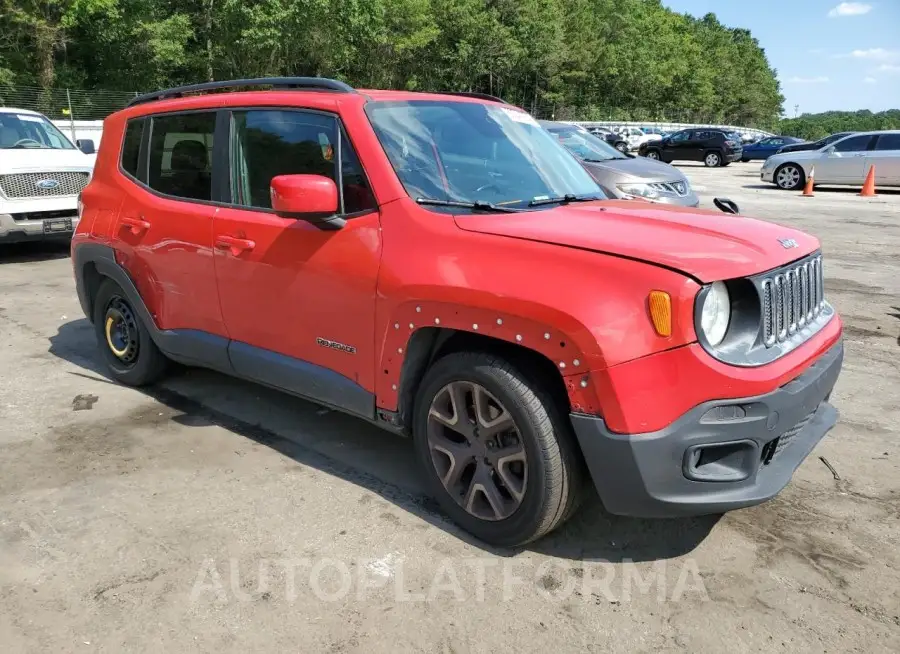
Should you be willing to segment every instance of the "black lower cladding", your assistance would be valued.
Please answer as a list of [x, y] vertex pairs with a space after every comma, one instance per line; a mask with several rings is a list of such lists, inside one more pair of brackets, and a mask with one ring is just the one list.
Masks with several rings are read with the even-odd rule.
[[158, 348], [169, 358], [183, 364], [204, 367], [269, 386], [370, 420], [375, 417], [375, 402], [374, 395], [352, 380], [330, 369], [285, 355], [205, 332], [187, 329], [161, 330], [157, 327], [130, 276], [116, 261], [114, 249], [100, 244], [79, 244], [73, 253], [73, 263], [76, 279], [76, 289], [82, 308], [89, 320], [93, 316], [92, 298], [87, 288], [86, 265], [92, 264], [100, 275], [110, 278], [118, 284], [146, 327]]
[[572, 413], [571, 420], [595, 485], [606, 509], [613, 514], [641, 517], [669, 517], [710, 514], [759, 504], [773, 497], [787, 485], [796, 469], [837, 421], [837, 410], [827, 402], [842, 367], [843, 343], [838, 341], [797, 378], [772, 392], [756, 397], [712, 401], [697, 406], [666, 428], [656, 432], [630, 435], [610, 432], [601, 418]]

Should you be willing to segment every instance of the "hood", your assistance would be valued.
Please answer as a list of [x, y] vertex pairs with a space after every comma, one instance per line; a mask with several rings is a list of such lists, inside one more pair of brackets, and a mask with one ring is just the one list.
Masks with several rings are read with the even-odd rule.
[[77, 149], [68, 150], [56, 149], [35, 149], [0, 149], [0, 174], [5, 174], [25, 172], [42, 172], [74, 170], [91, 171], [96, 157], [87, 155]]
[[[463, 230], [579, 248], [646, 261], [683, 272], [703, 282], [709, 282], [747, 276], [775, 268], [815, 251], [820, 245], [816, 238], [798, 230], [740, 216], [705, 210], [654, 204], [637, 200], [609, 200], [594, 203], [564, 205], [550, 210], [505, 214], [476, 214], [455, 216], [456, 225]], [[786, 249], [779, 239], [793, 239], [798, 246]]]
[[589, 171], [597, 174], [606, 181], [612, 176], [616, 182], [628, 182], [632, 181], [657, 182], [688, 181], [683, 173], [673, 166], [662, 162], [640, 157], [635, 158], [615, 159], [600, 163], [590, 162], [581, 162]]

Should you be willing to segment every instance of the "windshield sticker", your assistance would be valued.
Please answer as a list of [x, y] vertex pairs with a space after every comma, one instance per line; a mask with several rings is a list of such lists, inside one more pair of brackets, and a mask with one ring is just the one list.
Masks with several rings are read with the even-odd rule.
[[28, 115], [21, 115], [17, 114], [16, 116], [19, 120], [28, 122], [32, 122], [43, 123], [44, 119], [38, 116]]
[[513, 121], [534, 126], [538, 126], [537, 121], [530, 115], [522, 111], [502, 107], [501, 110]]

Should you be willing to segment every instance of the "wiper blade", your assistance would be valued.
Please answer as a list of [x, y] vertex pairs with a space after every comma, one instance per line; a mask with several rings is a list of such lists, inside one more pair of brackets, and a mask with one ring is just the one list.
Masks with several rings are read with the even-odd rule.
[[583, 159], [583, 161], [590, 163], [602, 163], [616, 159], [613, 157], [608, 157], [610, 158], [603, 159], [599, 159], [593, 158]]
[[483, 211], [503, 213], [516, 213], [523, 210], [496, 205], [491, 203], [478, 201], [472, 202], [443, 200], [432, 198], [421, 198], [416, 198], [416, 202], [421, 205], [456, 207]]
[[528, 204], [529, 207], [539, 206], [557, 203], [566, 204], [574, 202], [585, 202], [605, 199], [595, 195], [584, 195], [564, 194], [566, 195], [555, 197], [549, 197], [531, 200]]

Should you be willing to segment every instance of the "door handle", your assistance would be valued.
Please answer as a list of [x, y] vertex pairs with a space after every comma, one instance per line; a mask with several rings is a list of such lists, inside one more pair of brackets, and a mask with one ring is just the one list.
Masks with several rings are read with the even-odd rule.
[[122, 224], [129, 227], [133, 235], [138, 235], [145, 231], [149, 230], [151, 226], [150, 222], [146, 221], [143, 217], [139, 218], [124, 216], [121, 219]]
[[215, 244], [216, 248], [222, 250], [228, 250], [233, 256], [237, 256], [246, 251], [252, 250], [255, 246], [255, 242], [251, 240], [224, 235], [216, 237]]

